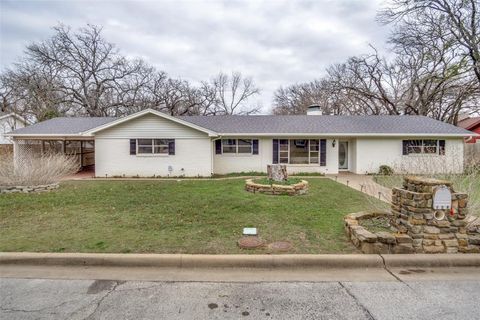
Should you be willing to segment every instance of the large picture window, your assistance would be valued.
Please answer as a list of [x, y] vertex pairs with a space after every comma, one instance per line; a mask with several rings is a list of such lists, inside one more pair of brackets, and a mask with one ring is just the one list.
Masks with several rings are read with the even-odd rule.
[[320, 147], [322, 140], [314, 139], [274, 139], [274, 163], [289, 164], [319, 164], [323, 165], [320, 158], [321, 154]]
[[423, 140], [417, 139], [419, 140], [403, 140], [403, 155], [416, 154], [430, 154], [445, 155], [445, 140], [437, 140], [429, 139]]

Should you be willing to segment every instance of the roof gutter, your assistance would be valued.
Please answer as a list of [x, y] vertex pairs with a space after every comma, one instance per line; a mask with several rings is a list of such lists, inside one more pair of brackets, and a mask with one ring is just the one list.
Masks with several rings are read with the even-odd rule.
[[318, 137], [383, 137], [444, 137], [461, 138], [470, 137], [473, 135], [471, 133], [459, 134], [451, 134], [429, 133], [394, 133], [390, 134], [386, 133], [220, 133], [219, 136], [238, 137], [254, 136], [265, 137]]

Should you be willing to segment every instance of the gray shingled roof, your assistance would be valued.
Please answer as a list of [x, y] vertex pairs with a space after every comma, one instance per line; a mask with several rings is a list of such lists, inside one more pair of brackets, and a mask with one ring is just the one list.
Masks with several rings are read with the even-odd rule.
[[44, 121], [24, 128], [18, 129], [12, 132], [14, 134], [28, 135], [32, 134], [61, 135], [75, 135], [117, 119], [110, 117], [71, 117], [60, 117]]
[[299, 115], [288, 115], [284, 116], [188, 116], [179, 118], [219, 133], [233, 133], [237, 134], [246, 133], [258, 133], [265, 134], [272, 133], [339, 134], [443, 134], [456, 134], [463, 135], [472, 133], [461, 128], [423, 116], [337, 116]]
[[[184, 116], [178, 118], [209, 130], [223, 134], [285, 134], [289, 133], [298, 134], [409, 134], [419, 135], [426, 134], [443, 135], [471, 135], [472, 133], [464, 129], [423, 116], [332, 116], [298, 115], [277, 116], [259, 115], [257, 116]], [[56, 118], [14, 131], [13, 133], [25, 135], [32, 134], [42, 134], [75, 135], [115, 120], [116, 118], [102, 117], [104, 118]]]

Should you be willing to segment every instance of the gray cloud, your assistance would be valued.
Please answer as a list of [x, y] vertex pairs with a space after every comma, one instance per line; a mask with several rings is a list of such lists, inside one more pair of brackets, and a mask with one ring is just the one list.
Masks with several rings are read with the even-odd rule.
[[106, 39], [116, 44], [123, 53], [130, 57], [141, 57], [172, 76], [195, 81], [207, 79], [220, 71], [236, 70], [253, 77], [262, 91], [261, 101], [265, 112], [269, 111], [273, 91], [280, 86], [314, 79], [322, 75], [327, 65], [345, 60], [349, 56], [367, 52], [369, 43], [383, 48], [389, 30], [375, 23], [375, 15], [380, 6], [380, 0], [266, 1], [262, 2], [256, 1], [103, 1], [2, 1], [0, 3], [0, 57], [2, 70], [21, 56], [25, 45], [33, 41], [40, 41], [52, 34], [51, 27], [61, 22], [76, 28], [89, 23], [103, 26]]

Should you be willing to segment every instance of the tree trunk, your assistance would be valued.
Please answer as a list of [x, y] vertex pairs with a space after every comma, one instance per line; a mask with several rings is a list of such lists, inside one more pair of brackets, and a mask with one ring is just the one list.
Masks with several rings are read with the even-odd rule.
[[275, 164], [273, 165], [267, 165], [267, 168], [268, 178], [274, 181], [283, 181], [287, 180], [288, 177], [287, 172], [286, 165]]

